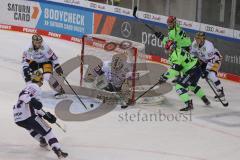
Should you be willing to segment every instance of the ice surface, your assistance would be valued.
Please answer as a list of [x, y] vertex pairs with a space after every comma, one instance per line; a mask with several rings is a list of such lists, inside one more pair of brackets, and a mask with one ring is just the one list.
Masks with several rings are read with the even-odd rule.
[[[67, 126], [68, 133], [64, 133], [55, 126], [53, 126], [54, 131], [61, 143], [64, 150], [68, 152], [70, 160], [173, 160], [236, 160], [240, 159], [240, 118], [239, 97], [240, 85], [229, 81], [223, 81], [227, 97], [230, 103], [229, 108], [224, 108], [218, 103], [212, 101], [211, 107], [204, 106], [201, 101], [194, 97], [194, 104], [195, 108], [192, 114], [191, 121], [180, 122], [174, 121], [135, 121], [125, 121], [121, 119], [124, 115], [137, 114], [138, 112], [143, 115], [159, 112], [161, 109], [161, 113], [178, 115], [178, 110], [182, 105], [174, 90], [165, 96], [165, 103], [158, 106], [135, 106], [125, 110], [121, 110], [120, 107], [102, 117], [90, 121], [80, 122], [60, 122]], [[0, 160], [41, 160], [56, 159], [55, 155], [51, 152], [46, 151], [39, 148], [37, 143], [22, 129], [13, 124], [12, 107], [15, 103], [19, 92], [24, 86], [24, 82], [21, 75], [21, 61], [22, 51], [30, 44], [31, 35], [22, 33], [5, 31], [0, 31], [0, 71], [1, 75], [0, 82], [0, 146]], [[81, 45], [52, 38], [44, 37], [45, 41], [49, 44], [60, 58], [61, 63], [79, 54]], [[52, 99], [51, 97], [54, 92], [45, 84], [43, 88], [44, 93], [43, 98], [44, 105], [48, 110], [53, 111], [54, 106], [59, 100]], [[78, 84], [79, 77], [75, 76], [80, 72], [76, 71], [73, 75], [68, 78], [71, 83]], [[204, 88], [209, 96], [213, 97], [210, 88], [202, 80], [201, 84]], [[78, 105], [74, 105], [73, 110], [78, 110]], [[74, 97], [69, 97], [77, 102]]]

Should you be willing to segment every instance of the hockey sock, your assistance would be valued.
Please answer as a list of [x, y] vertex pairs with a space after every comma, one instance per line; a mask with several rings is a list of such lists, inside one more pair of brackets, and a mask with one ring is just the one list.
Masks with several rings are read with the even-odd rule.
[[29, 130], [30, 135], [39, 142], [40, 142], [40, 138], [43, 137], [35, 131], [31, 129], [32, 130]]
[[187, 90], [182, 86], [178, 84], [176, 84], [175, 88], [177, 93], [182, 101], [185, 103], [190, 100], [190, 97]]
[[223, 89], [223, 88], [219, 79], [218, 81], [214, 82], [214, 84], [216, 88], [218, 91]]
[[52, 130], [45, 136], [44, 137], [48, 143], [49, 145], [50, 146], [52, 147], [50, 148], [57, 147], [55, 148], [60, 148], [60, 145], [57, 139], [53, 133]]
[[222, 85], [220, 81], [215, 72], [210, 72], [208, 76], [208, 80], [209, 79], [213, 82], [215, 87], [217, 90], [221, 90], [223, 86]]
[[190, 91], [191, 90], [194, 94], [200, 98], [203, 98], [201, 97], [205, 96], [205, 94], [201, 88], [200, 86], [190, 86], [188, 87]]

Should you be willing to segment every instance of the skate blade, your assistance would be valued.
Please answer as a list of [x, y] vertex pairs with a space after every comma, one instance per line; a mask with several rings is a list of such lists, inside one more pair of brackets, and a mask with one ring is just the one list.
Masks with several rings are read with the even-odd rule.
[[223, 98], [220, 98], [220, 100], [217, 98], [215, 98], [216, 103], [217, 102], [221, 102], [219, 101], [221, 100], [224, 107], [227, 107], [229, 104], [225, 97], [221, 97]]
[[[222, 98], [220, 98], [222, 102], [226, 102], [226, 100], [223, 96]], [[214, 98], [216, 102], [220, 102], [221, 101], [217, 98]]]

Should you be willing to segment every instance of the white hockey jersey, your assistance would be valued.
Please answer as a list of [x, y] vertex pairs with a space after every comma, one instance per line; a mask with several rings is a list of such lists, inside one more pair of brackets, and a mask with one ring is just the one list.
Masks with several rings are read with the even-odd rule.
[[38, 85], [34, 83], [29, 83], [31, 84], [27, 84], [27, 86], [20, 92], [18, 100], [16, 105], [14, 105], [13, 110], [14, 118], [15, 122], [17, 122], [25, 120], [30, 117], [34, 115], [44, 115], [44, 113], [42, 111], [34, 109], [35, 108], [30, 107], [28, 103], [29, 103], [32, 98], [39, 98], [40, 94], [41, 94], [41, 90], [39, 86]]
[[53, 64], [53, 66], [57, 64], [58, 64], [58, 58], [49, 46], [44, 43], [43, 43], [41, 47], [37, 50], [35, 50], [34, 51], [32, 43], [24, 52], [23, 55], [23, 59], [22, 63], [23, 67], [27, 67], [29, 66], [29, 62], [34, 61], [38, 63], [42, 63], [51, 61]]
[[195, 56], [199, 58], [202, 61], [206, 63], [211, 63], [213, 64], [219, 61], [221, 61], [222, 57], [219, 52], [214, 46], [213, 43], [207, 40], [205, 40], [205, 42], [203, 46], [199, 47], [197, 43], [196, 44], [196, 40], [194, 40], [193, 44], [192, 42], [191, 50], [190, 52]]
[[131, 76], [130, 73], [130, 69], [128, 64], [126, 62], [124, 65], [119, 71], [112, 71], [111, 65], [111, 61], [107, 61], [103, 63], [102, 71], [104, 72], [104, 75], [107, 80], [108, 83], [110, 83], [117, 88], [121, 87], [126, 78], [130, 77]]

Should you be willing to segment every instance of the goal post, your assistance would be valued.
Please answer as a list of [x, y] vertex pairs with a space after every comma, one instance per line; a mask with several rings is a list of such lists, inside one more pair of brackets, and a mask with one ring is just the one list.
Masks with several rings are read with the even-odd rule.
[[[165, 69], [167, 68], [155, 63], [151, 63], [146, 60], [145, 49], [145, 45], [140, 43], [120, 38], [107, 35], [94, 34], [92, 35], [84, 35], [82, 38], [82, 45], [80, 57], [81, 61], [80, 68], [80, 83], [81, 87], [88, 87], [98, 89], [94, 86], [94, 82], [96, 78], [96, 74], [94, 73], [94, 69], [97, 65], [102, 66], [104, 62], [110, 61], [111, 63], [112, 58], [116, 55], [124, 55], [129, 68], [128, 74], [131, 75], [128, 79], [129, 89], [131, 93], [129, 97], [132, 102], [144, 91], [158, 80], [161, 73], [167, 70]], [[155, 99], [161, 100], [160, 95], [167, 89], [161, 90], [162, 85], [157, 87], [144, 96], [148, 97], [147, 102], [148, 103], [153, 100], [153, 97], [158, 97]]]

